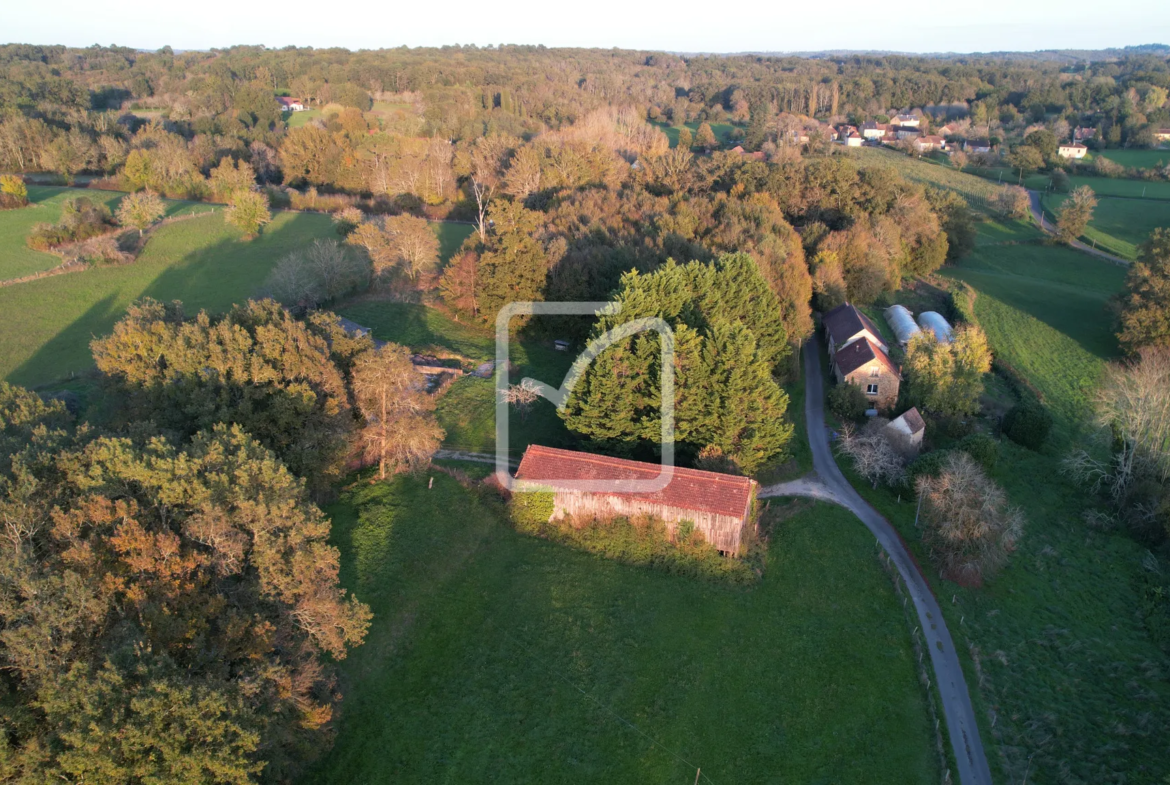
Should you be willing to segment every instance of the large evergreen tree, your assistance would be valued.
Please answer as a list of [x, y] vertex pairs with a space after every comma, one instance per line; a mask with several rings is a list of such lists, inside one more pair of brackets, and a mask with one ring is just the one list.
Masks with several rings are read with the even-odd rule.
[[[741, 471], [750, 472], [783, 450], [794, 430], [785, 417], [787, 397], [771, 374], [790, 350], [777, 298], [750, 257], [732, 253], [712, 263], [692, 262], [681, 266], [671, 261], [653, 274], [628, 273], [616, 298], [623, 305], [619, 312], [602, 316], [594, 333], [596, 337], [617, 326], [642, 317], [659, 316], [673, 327], [675, 339], [675, 428], [682, 458], [717, 455], [725, 458]], [[563, 416], [567, 426], [602, 448], [631, 454], [657, 446], [661, 431], [660, 342], [655, 333], [643, 333], [615, 344], [592, 362], [571, 395]]]

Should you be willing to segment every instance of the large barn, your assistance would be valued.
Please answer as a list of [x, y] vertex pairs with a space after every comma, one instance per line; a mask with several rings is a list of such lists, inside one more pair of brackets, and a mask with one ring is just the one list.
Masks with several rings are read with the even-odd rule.
[[654, 480], [663, 469], [657, 464], [534, 445], [526, 450], [516, 475], [516, 479], [549, 486], [554, 494], [553, 520], [569, 515], [583, 519], [652, 516], [663, 520], [672, 536], [680, 521], [690, 521], [705, 539], [726, 555], [739, 556], [744, 543], [744, 531], [749, 524], [756, 483], [748, 478], [686, 468], [675, 467], [669, 483], [660, 491], [644, 493], [585, 491], [563, 485], [583, 481], [609, 481]]

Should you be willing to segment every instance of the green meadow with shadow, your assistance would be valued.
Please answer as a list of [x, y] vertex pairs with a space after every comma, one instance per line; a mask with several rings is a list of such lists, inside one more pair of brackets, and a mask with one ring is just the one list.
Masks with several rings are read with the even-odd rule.
[[[64, 203], [71, 198], [84, 197], [107, 206], [111, 211], [115, 211], [124, 194], [120, 192], [85, 189], [29, 185], [29, 205], [23, 208], [0, 211], [0, 280], [18, 278], [55, 267], [62, 262], [55, 254], [30, 249], [24, 242], [33, 225], [40, 223], [55, 223], [60, 219]], [[167, 217], [214, 210], [214, 206], [201, 203], [167, 200]]]
[[131, 302], [144, 296], [164, 301], [181, 300], [189, 314], [201, 310], [224, 311], [256, 294], [276, 261], [289, 252], [319, 238], [337, 236], [327, 215], [278, 212], [257, 239], [243, 242], [240, 231], [225, 224], [221, 214], [209, 214], [157, 228], [139, 257], [129, 265], [95, 268], [0, 288], [0, 379], [30, 387], [69, 378], [92, 367], [89, 341], [109, 332]]
[[873, 538], [850, 514], [836, 507], [799, 502], [781, 512], [776, 500], [765, 514], [771, 533], [763, 579], [747, 589], [624, 565], [515, 532], [502, 517], [502, 504], [435, 471], [432, 477], [401, 477], [375, 484], [358, 479], [332, 509], [332, 542], [341, 550], [341, 582], [375, 613], [366, 641], [341, 663], [343, 699], [333, 748], [302, 783], [444, 782], [475, 783], [695, 782], [734, 783], [794, 782], [937, 783], [939, 760], [903, 604], [879, 562]]

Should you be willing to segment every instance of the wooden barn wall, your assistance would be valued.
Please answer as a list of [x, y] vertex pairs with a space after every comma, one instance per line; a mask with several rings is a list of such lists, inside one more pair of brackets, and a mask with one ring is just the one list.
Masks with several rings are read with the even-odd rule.
[[669, 533], [673, 536], [680, 521], [689, 519], [708, 542], [720, 550], [735, 555], [739, 555], [745, 519], [671, 507], [632, 499], [625, 497], [571, 490], [559, 490], [554, 493], [554, 518], [560, 518], [567, 514], [575, 518], [590, 519], [595, 518], [603, 520], [618, 517], [652, 516], [665, 521]]

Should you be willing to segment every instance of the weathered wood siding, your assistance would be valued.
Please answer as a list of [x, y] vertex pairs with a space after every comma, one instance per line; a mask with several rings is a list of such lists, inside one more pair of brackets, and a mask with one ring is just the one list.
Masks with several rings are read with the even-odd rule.
[[719, 550], [732, 555], [740, 555], [744, 532], [750, 512], [750, 501], [741, 518], [672, 507], [622, 496], [571, 490], [557, 490], [554, 495], [554, 506], [553, 519], [563, 518], [566, 514], [582, 519], [597, 519], [606, 520], [618, 517], [650, 516], [663, 520], [670, 535], [674, 536], [679, 522], [686, 520], [693, 523], [696, 531]]

